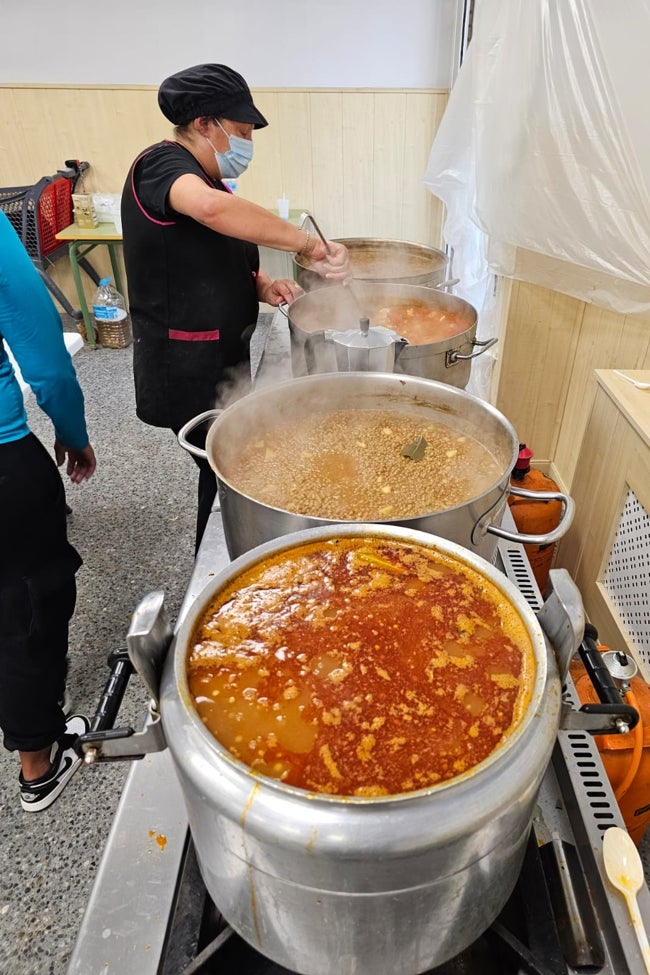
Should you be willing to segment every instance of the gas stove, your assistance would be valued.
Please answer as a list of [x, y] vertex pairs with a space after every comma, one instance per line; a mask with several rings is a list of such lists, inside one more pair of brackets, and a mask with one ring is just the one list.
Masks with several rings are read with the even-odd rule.
[[[624, 901], [605, 879], [602, 856], [602, 836], [607, 827], [624, 824], [593, 739], [586, 731], [560, 731], [552, 759], [542, 783], [525, 860], [515, 891], [499, 918], [477, 942], [430, 975], [576, 975], [587, 970], [605, 975], [636, 975], [645, 971]], [[68, 975], [92, 975], [112, 972], [127, 975], [289, 975], [286, 970], [256, 952], [233, 932], [217, 911], [207, 893], [197, 865], [183, 801], [169, 752], [161, 751], [133, 763], [114, 820], [69, 965]], [[220, 514], [216, 509], [211, 516], [180, 613], [180, 619], [211, 578], [229, 563]], [[499, 540], [496, 564], [520, 590], [535, 612], [543, 603], [521, 545]], [[642, 916], [650, 928], [650, 893], [645, 885], [638, 896]], [[580, 707], [570, 678], [566, 697]]]

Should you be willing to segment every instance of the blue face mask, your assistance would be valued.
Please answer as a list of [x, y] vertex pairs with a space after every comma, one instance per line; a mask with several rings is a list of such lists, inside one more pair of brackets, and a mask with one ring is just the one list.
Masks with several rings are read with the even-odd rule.
[[219, 153], [208, 139], [213, 151], [222, 178], [237, 178], [246, 170], [253, 156], [253, 145], [252, 140], [244, 139], [230, 134], [225, 131], [219, 122], [215, 120], [229, 140], [229, 150], [225, 153]]

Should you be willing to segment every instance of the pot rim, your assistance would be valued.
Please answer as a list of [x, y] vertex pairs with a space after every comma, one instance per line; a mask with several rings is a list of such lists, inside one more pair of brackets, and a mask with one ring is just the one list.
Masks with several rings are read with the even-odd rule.
[[[478, 317], [478, 311], [471, 303], [457, 295], [435, 288], [431, 288], [421, 284], [411, 284], [402, 281], [375, 279], [353, 279], [361, 290], [368, 289], [380, 291], [387, 289], [397, 289], [409, 297], [413, 291], [419, 293], [413, 297], [419, 297], [431, 304], [446, 304], [452, 306], [460, 306], [472, 312], [476, 321]], [[323, 294], [344, 293], [349, 289], [347, 285], [334, 283], [312, 291], [307, 291], [295, 298], [288, 306], [288, 312], [300, 303], [324, 301]], [[443, 300], [439, 302], [435, 302], [436, 297]]]
[[[433, 387], [459, 401], [470, 401], [500, 423], [511, 440], [512, 448], [510, 462], [505, 471], [490, 485], [480, 493], [459, 504], [436, 511], [430, 511], [400, 519], [376, 519], [372, 524], [391, 525], [397, 522], [407, 527], [413, 522], [432, 516], [448, 516], [470, 504], [481, 501], [498, 488], [502, 488], [502, 496], [507, 495], [507, 486], [503, 484], [504, 478], [508, 479], [518, 457], [519, 441], [513, 426], [507, 418], [491, 404], [464, 390], [439, 381], [398, 373], [361, 372], [319, 373], [291, 379], [248, 393], [245, 397], [230, 404], [214, 420], [210, 426], [206, 440], [207, 459], [217, 478], [220, 486], [226, 486], [242, 497], [271, 511], [308, 518], [323, 526], [336, 524], [355, 524], [354, 520], [329, 519], [318, 516], [306, 515], [266, 503], [248, 494], [230, 480], [219, 468], [213, 460], [213, 443], [217, 438], [219, 430], [237, 410], [244, 409], [254, 399], [258, 400], [289, 388], [296, 388], [300, 385], [330, 382], [334, 383], [367, 382], [367, 377], [371, 377], [378, 382], [386, 380], [397, 386], [411, 385]], [[490, 510], [499, 502], [491, 502]]]
[[[446, 793], [451, 789], [474, 788], [477, 783], [489, 776], [495, 765], [500, 766], [517, 747], [542, 708], [548, 681], [547, 643], [537, 617], [517, 587], [501, 572], [480, 556], [458, 544], [426, 532], [401, 526], [372, 523], [329, 523], [278, 537], [262, 544], [240, 556], [218, 573], [197, 597], [181, 623], [169, 651], [173, 656], [173, 671], [176, 690], [185, 717], [214, 756], [251, 785], [271, 788], [283, 797], [335, 806], [346, 805], [376, 809], [411, 802], [415, 803]], [[357, 537], [361, 535], [394, 538], [436, 549], [463, 562], [492, 582], [516, 610], [527, 630], [533, 650], [535, 669], [528, 705], [516, 728], [484, 760], [460, 775], [423, 789], [377, 797], [339, 796], [313, 792], [294, 786], [252, 770], [247, 764], [234, 757], [222, 743], [205, 727], [193, 704], [187, 677], [187, 658], [191, 636], [200, 617], [216, 594], [243, 572], [269, 556], [316, 541], [339, 537]], [[163, 727], [165, 722], [164, 703], [162, 713]]]
[[[401, 240], [393, 238], [357, 237], [350, 237], [332, 238], [332, 242], [338, 242], [347, 247], [362, 242], [367, 242], [368, 246], [379, 245], [397, 245], [405, 248], [410, 247], [429, 254], [434, 254], [442, 259], [439, 264], [433, 265], [430, 272], [419, 272], [417, 276], [421, 277], [432, 271], [436, 271], [449, 266], [451, 259], [449, 255], [434, 246], [412, 241]], [[303, 263], [296, 254], [293, 261], [303, 269], [309, 271], [314, 270], [308, 265]], [[381, 282], [382, 278], [359, 278], [358, 280]]]

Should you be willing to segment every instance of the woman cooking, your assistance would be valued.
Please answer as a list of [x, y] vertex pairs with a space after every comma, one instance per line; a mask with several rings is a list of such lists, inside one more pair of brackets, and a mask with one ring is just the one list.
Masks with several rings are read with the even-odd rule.
[[[134, 372], [137, 416], [146, 423], [178, 431], [187, 420], [212, 407], [226, 383], [242, 370], [250, 381], [249, 342], [257, 320], [259, 300], [272, 305], [292, 301], [299, 290], [292, 280], [272, 280], [259, 266], [258, 244], [301, 254], [320, 275], [340, 282], [349, 277], [348, 254], [342, 245], [330, 242], [326, 248], [322, 241], [261, 207], [232, 194], [222, 180], [240, 176], [253, 156], [252, 132], [269, 124], [255, 106], [244, 77], [223, 64], [202, 64], [181, 71], [163, 81], [157, 97], [162, 113], [175, 125], [174, 137], [143, 150], [132, 164], [121, 196], [124, 252], [134, 339]], [[196, 542], [197, 550], [216, 494], [216, 478], [207, 461], [197, 460], [200, 469]], [[198, 428], [188, 438], [203, 448], [206, 431]]]

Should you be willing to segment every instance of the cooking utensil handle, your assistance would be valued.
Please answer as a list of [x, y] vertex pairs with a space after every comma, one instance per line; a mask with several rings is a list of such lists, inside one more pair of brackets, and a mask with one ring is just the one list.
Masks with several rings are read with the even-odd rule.
[[314, 229], [325, 247], [327, 254], [331, 254], [329, 243], [321, 231], [313, 216], [309, 213], [305, 211], [303, 222], [304, 225], [305, 219], [307, 219], [310, 221]]
[[631, 892], [626, 892], [625, 896], [633, 928], [636, 935], [646, 971], [650, 975], [650, 946], [645, 929], [644, 922], [638, 904], [636, 895]]
[[562, 502], [563, 508], [559, 522], [556, 528], [545, 534], [538, 535], [513, 532], [503, 528], [499, 525], [489, 524], [484, 528], [487, 532], [509, 541], [522, 544], [543, 545], [551, 544], [562, 538], [568, 530], [573, 520], [575, 512], [575, 503], [571, 497], [561, 492], [541, 492], [510, 486], [509, 493], [514, 495], [542, 501], [553, 500], [558, 500]]
[[207, 419], [214, 419], [223, 412], [221, 409], [214, 409], [203, 412], [185, 423], [178, 432], [177, 439], [181, 447], [196, 457], [203, 459], [207, 459], [207, 451], [192, 444], [187, 439], [187, 435]]
[[283, 314], [285, 318], [289, 319], [289, 311], [288, 313], [289, 305], [287, 302], [282, 302], [276, 306], [279, 311]]
[[458, 361], [470, 360], [476, 358], [481, 355], [499, 341], [496, 336], [484, 341], [472, 340], [472, 345], [480, 347], [479, 351], [468, 354], [461, 354], [454, 350], [450, 350], [446, 353], [445, 362], [447, 367], [454, 365]]

